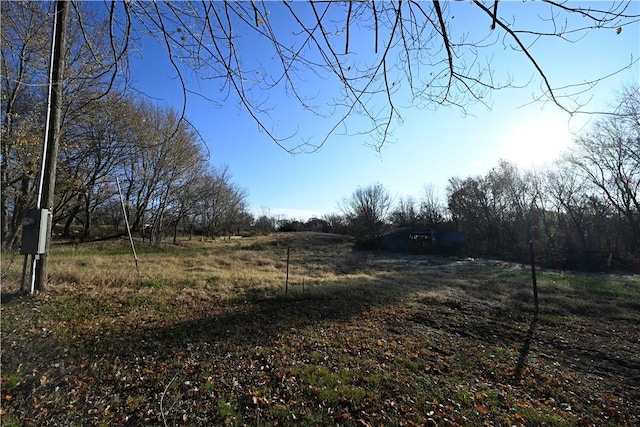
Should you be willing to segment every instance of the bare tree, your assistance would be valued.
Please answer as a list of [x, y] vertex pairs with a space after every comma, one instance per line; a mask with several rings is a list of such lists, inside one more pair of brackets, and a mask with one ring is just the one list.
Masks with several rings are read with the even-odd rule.
[[155, 236], [161, 236], [164, 223], [164, 214], [175, 198], [174, 191], [178, 189], [186, 179], [192, 179], [188, 170], [192, 167], [199, 168], [205, 160], [206, 156], [198, 134], [185, 122], [180, 120], [178, 112], [169, 108], [161, 108], [145, 102], [123, 103], [121, 107], [127, 110], [127, 144], [123, 150], [123, 155], [118, 164], [125, 199], [130, 210], [129, 214], [132, 230], [139, 230], [148, 225]]
[[622, 93], [620, 103], [608, 114], [595, 121], [590, 129], [577, 137], [574, 146], [564, 159], [543, 172], [527, 171], [521, 172], [512, 164], [502, 161], [486, 175], [464, 179], [450, 178], [448, 189], [448, 205], [454, 224], [465, 234], [469, 247], [481, 253], [522, 257], [527, 254], [526, 242], [532, 239], [538, 241], [546, 263], [563, 268], [600, 268], [610, 264], [613, 253], [629, 266], [637, 265], [640, 232], [640, 129], [638, 114], [639, 89], [628, 88]]
[[417, 203], [413, 197], [409, 196], [410, 197], [401, 197], [398, 201], [395, 208], [390, 212], [390, 220], [393, 225], [397, 227], [412, 227], [417, 225], [420, 221], [419, 211], [416, 207]]
[[197, 213], [197, 208], [202, 197], [206, 197], [201, 184], [201, 179], [205, 174], [206, 167], [204, 159], [201, 161], [186, 167], [182, 164], [183, 172], [180, 177], [176, 181], [175, 185], [171, 192], [165, 209], [168, 222], [173, 229], [173, 243], [177, 244], [179, 226], [182, 223], [189, 232], [189, 238], [191, 239], [193, 231], [194, 217]]
[[46, 10], [38, 3], [28, 3], [2, 2], [0, 5], [2, 17], [0, 50], [2, 95], [1, 106], [2, 125], [1, 130], [2, 152], [0, 169], [1, 177], [1, 188], [0, 195], [2, 232], [1, 237], [3, 245], [11, 246], [16, 238], [22, 218], [28, 208], [35, 206], [35, 188], [43, 135], [42, 130], [45, 114], [44, 108], [36, 106], [46, 106], [46, 92], [43, 87], [46, 78], [46, 67], [51, 41], [49, 29], [44, 27], [42, 23], [48, 21]]
[[527, 245], [537, 221], [535, 214], [538, 208], [537, 203], [538, 196], [528, 183], [528, 179], [523, 178], [516, 166], [506, 161], [501, 162], [484, 176], [464, 179], [455, 178], [449, 179], [448, 194], [448, 207], [454, 221], [462, 232], [468, 236], [470, 245], [479, 251], [496, 255], [516, 255], [521, 256], [526, 253]]
[[[571, 44], [590, 31], [605, 30], [620, 32], [639, 21], [631, 0], [606, 2], [606, 6], [545, 0], [536, 5], [517, 9], [509, 3], [473, 1], [463, 6], [468, 18], [487, 22], [488, 31], [471, 32], [455, 23], [454, 12], [459, 6], [449, 2], [390, 1], [337, 2], [311, 1], [303, 2], [87, 2], [56, 3], [69, 15], [68, 47], [56, 63], [67, 65], [61, 90], [55, 90], [61, 101], [62, 139], [65, 122], [81, 115], [86, 106], [106, 95], [128, 77], [128, 59], [139, 36], [153, 37], [165, 48], [184, 92], [184, 103], [173, 129], [176, 133], [185, 115], [187, 98], [191, 93], [218, 103], [237, 101], [267, 136], [290, 152], [319, 150], [331, 135], [342, 133], [366, 135], [377, 150], [390, 140], [394, 126], [401, 118], [401, 105], [424, 107], [456, 106], [464, 110], [475, 102], [488, 105], [491, 92], [528, 83], [512, 79], [508, 70], [494, 70], [490, 60], [494, 48], [504, 48], [528, 63], [541, 88], [535, 99], [550, 100], [569, 114], [583, 109], [578, 95], [592, 88], [599, 79], [558, 87], [536, 59], [531, 46], [543, 39]], [[44, 99], [40, 89], [47, 82], [48, 66], [46, 47], [53, 14], [36, 2], [2, 2], [2, 115], [1, 214], [3, 243], [15, 237], [15, 226], [34, 189], [33, 157], [21, 142], [33, 143], [44, 114], [36, 107], [27, 121], [16, 119], [30, 97]], [[278, 120], [269, 93], [284, 93], [306, 113], [327, 119], [328, 128], [316, 139], [300, 134], [296, 124]], [[212, 92], [201, 92], [188, 76], [220, 83]], [[534, 26], [521, 25], [521, 15], [532, 15], [532, 7], [540, 18]], [[130, 191], [140, 191], [140, 200], [151, 200], [153, 189], [129, 186]], [[54, 194], [55, 166], [48, 171], [46, 192]], [[313, 78], [328, 82], [321, 92], [304, 83]], [[166, 136], [153, 142], [157, 145], [170, 140]], [[349, 120], [356, 115], [365, 120]], [[144, 213], [145, 204], [135, 214]], [[159, 170], [151, 166], [151, 175]]]
[[200, 227], [209, 238], [219, 235], [225, 235], [230, 236], [238, 231], [242, 226], [246, 226], [248, 217], [247, 191], [233, 182], [231, 172], [227, 166], [217, 168], [212, 166], [209, 171], [200, 178], [200, 198], [195, 209]]
[[254, 221], [253, 228], [257, 233], [266, 234], [273, 232], [276, 228], [276, 222], [275, 218], [265, 215], [261, 215]]
[[[365, 134], [377, 150], [389, 139], [395, 125], [401, 118], [401, 105], [424, 107], [456, 106], [465, 111], [472, 102], [488, 105], [492, 91], [528, 84], [531, 77], [540, 82], [541, 89], [534, 99], [551, 101], [570, 114], [584, 107], [577, 95], [591, 89], [599, 79], [585, 82], [581, 76], [569, 85], [557, 85], [535, 56], [535, 45], [543, 40], [571, 44], [592, 31], [622, 32], [626, 26], [635, 25], [640, 17], [631, 0], [613, 1], [598, 4], [545, 0], [539, 4], [473, 0], [464, 4], [436, 1], [425, 2], [412, 0], [372, 1], [357, 2], [312, 1], [300, 2], [129, 2], [107, 5], [113, 29], [144, 28], [145, 36], [152, 35], [165, 48], [183, 86], [184, 96], [194, 92], [219, 104], [234, 99], [250, 114], [261, 131], [288, 151], [317, 150], [335, 133]], [[275, 118], [275, 106], [267, 96], [272, 90], [287, 93], [293, 102], [308, 112], [329, 119], [326, 133], [315, 140], [298, 134], [299, 129]], [[522, 81], [512, 76], [508, 70], [493, 69], [491, 58], [497, 49], [510, 52], [513, 60], [522, 60], [530, 66], [531, 74]], [[197, 78], [220, 82], [221, 93], [203, 93], [188, 81], [189, 72], [195, 72]], [[455, 19], [456, 10], [469, 21], [486, 22], [486, 30], [470, 29]], [[326, 81], [322, 93], [305, 83], [313, 77]], [[352, 115], [360, 115], [366, 124], [359, 127], [360, 121], [349, 121]], [[531, 16], [539, 16], [532, 23]]]
[[574, 165], [577, 172], [598, 191], [597, 196], [602, 197], [625, 221], [628, 250], [635, 253], [640, 249], [640, 113], [640, 88], [634, 87], [628, 89], [623, 93], [619, 106], [614, 110], [614, 114], [602, 118], [596, 121], [588, 132], [576, 138], [574, 150], [567, 157], [568, 161]]
[[56, 198], [54, 212], [54, 222], [65, 220], [64, 234], [69, 235], [71, 224], [78, 220], [83, 226], [82, 239], [88, 238], [91, 230], [93, 213], [98, 207], [116, 194], [116, 187], [114, 179], [119, 163], [123, 158], [126, 146], [135, 143], [128, 139], [129, 131], [126, 117], [127, 101], [117, 94], [113, 93], [93, 103], [90, 108], [85, 108], [84, 114], [67, 119], [65, 142], [60, 152], [59, 182], [56, 188]]
[[370, 247], [375, 245], [376, 240], [381, 234], [384, 228], [387, 217], [392, 204], [392, 198], [384, 187], [380, 183], [362, 187], [358, 187], [350, 197], [344, 199], [340, 204], [340, 208], [345, 216], [352, 234], [361, 245]]
[[423, 193], [420, 202], [419, 214], [421, 222], [426, 226], [433, 227], [445, 222], [448, 216], [446, 205], [441, 201], [432, 184], [425, 184], [423, 188]]
[[487, 192], [481, 177], [468, 177], [465, 180], [455, 177], [449, 179], [449, 183], [447, 189], [448, 208], [451, 213], [452, 220], [460, 232], [464, 233], [468, 242], [468, 246], [474, 249], [485, 252], [489, 250], [489, 240], [493, 232], [489, 225], [494, 224], [493, 214]]
[[[553, 216], [553, 220], [549, 218], [550, 224], [545, 227], [545, 233], [551, 245], [550, 250], [555, 251], [564, 250], [574, 240], [578, 240], [580, 248], [587, 248], [584, 231], [586, 230], [588, 219], [587, 195], [589, 194], [589, 186], [583, 177], [577, 174], [573, 166], [567, 163], [558, 163], [554, 170], [547, 171], [544, 180], [544, 197], [549, 203], [549, 208], [546, 213]], [[557, 228], [557, 232], [552, 231]]]
[[328, 225], [330, 232], [337, 234], [348, 234], [348, 224], [346, 219], [344, 215], [342, 215], [335, 213], [327, 214], [323, 215], [322, 220], [324, 220]]
[[[1, 50], [2, 102], [2, 154], [0, 199], [2, 216], [2, 245], [11, 244], [19, 230], [19, 224], [27, 208], [35, 207], [38, 176], [47, 105], [47, 87], [51, 62], [52, 24], [55, 14], [50, 2], [2, 2]], [[110, 32], [108, 20], [92, 6], [81, 2], [70, 2], [65, 14], [68, 29], [65, 33], [66, 47], [59, 57], [65, 65], [64, 78], [56, 95], [60, 100], [60, 134], [54, 139], [66, 147], [71, 141], [64, 141], [65, 129], [69, 123], [85, 115], [95, 101], [99, 100], [126, 79], [126, 74], [118, 72], [118, 68], [126, 65], [126, 31]], [[62, 204], [56, 201], [49, 206], [54, 208]], [[54, 192], [55, 180], [51, 180], [51, 187]], [[117, 41], [124, 41], [124, 47]]]

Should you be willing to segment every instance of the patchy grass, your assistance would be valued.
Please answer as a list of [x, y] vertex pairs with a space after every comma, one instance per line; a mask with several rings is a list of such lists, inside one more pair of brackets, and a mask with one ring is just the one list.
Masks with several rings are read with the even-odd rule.
[[[640, 279], [636, 276], [562, 274], [555, 271], [539, 271], [540, 314], [535, 317], [528, 267], [495, 261], [397, 255], [354, 251], [348, 238], [306, 232], [262, 237], [139, 248], [139, 276], [126, 242], [57, 247], [51, 255], [51, 281], [47, 293], [35, 297], [17, 296], [22, 263], [10, 263], [2, 282], [2, 382], [1, 409], [2, 425], [418, 425], [637, 425], [640, 421], [640, 304]], [[286, 247], [290, 248], [289, 285], [285, 294]]]

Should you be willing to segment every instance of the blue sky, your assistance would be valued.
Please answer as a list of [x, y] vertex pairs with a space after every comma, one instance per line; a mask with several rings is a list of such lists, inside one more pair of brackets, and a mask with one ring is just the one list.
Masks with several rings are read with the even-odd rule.
[[[210, 151], [212, 165], [228, 165], [237, 184], [247, 189], [249, 202], [255, 214], [278, 215], [300, 219], [338, 212], [337, 203], [357, 188], [378, 182], [384, 185], [392, 195], [421, 197], [425, 185], [430, 185], [444, 199], [448, 179], [455, 176], [463, 178], [483, 174], [496, 165], [501, 157], [524, 168], [539, 167], [546, 161], [552, 160], [571, 143], [572, 133], [587, 127], [590, 116], [571, 117], [550, 103], [532, 102], [533, 97], [540, 93], [540, 82], [529, 65], [499, 43], [489, 53], [499, 77], [509, 74], [523, 87], [493, 92], [489, 101], [492, 109], [479, 104], [469, 106], [466, 116], [456, 108], [425, 109], [409, 108], [399, 110], [404, 120], [393, 128], [393, 141], [385, 145], [379, 153], [368, 145], [365, 137], [336, 134], [330, 137], [318, 153], [291, 155], [270, 140], [232, 98], [217, 106], [196, 96], [189, 96], [186, 115], [203, 137]], [[570, 43], [553, 40], [537, 43], [531, 50], [555, 86], [578, 83], [606, 75], [625, 66], [640, 56], [640, 23], [617, 34], [614, 30], [594, 30], [578, 41]], [[181, 89], [164, 51], [152, 42], [145, 42], [138, 58], [132, 61], [132, 70], [138, 88], [160, 104], [182, 109]], [[318, 139], [329, 120], [307, 115], [280, 91], [264, 95], [274, 109], [274, 128], [285, 133], [292, 129], [298, 129], [299, 138], [310, 136]], [[590, 110], [602, 110], [615, 100], [615, 93], [624, 85], [640, 81], [640, 68], [637, 64], [601, 83], [580, 98]], [[479, 21], [474, 7], [466, 2], [447, 4], [456, 24], [451, 27], [460, 35], [465, 31], [489, 34], [489, 22]], [[534, 26], [539, 24], [537, 5], [519, 2], [500, 2], [504, 16], [516, 15], [519, 23], [529, 18]], [[305, 84], [310, 93], [324, 94], [336, 89], [333, 82], [309, 77]], [[372, 53], [366, 33], [355, 38], [356, 54], [364, 59]], [[191, 81], [192, 88], [208, 93], [216, 93], [212, 82]], [[272, 19], [280, 25], [287, 25], [277, 4], [273, 2]], [[249, 47], [248, 55], [260, 59], [261, 52]], [[640, 2], [632, 2], [632, 12], [640, 14]], [[355, 117], [350, 125], [355, 129], [359, 122]], [[598, 2], [587, 2], [596, 7]]]

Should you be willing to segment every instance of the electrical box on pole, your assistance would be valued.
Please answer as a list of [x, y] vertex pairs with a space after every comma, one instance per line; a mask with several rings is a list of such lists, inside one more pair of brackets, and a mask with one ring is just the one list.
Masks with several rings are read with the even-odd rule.
[[40, 255], [45, 253], [46, 249], [49, 215], [49, 209], [32, 209], [27, 212], [27, 216], [22, 221], [22, 236], [20, 253], [23, 255]]

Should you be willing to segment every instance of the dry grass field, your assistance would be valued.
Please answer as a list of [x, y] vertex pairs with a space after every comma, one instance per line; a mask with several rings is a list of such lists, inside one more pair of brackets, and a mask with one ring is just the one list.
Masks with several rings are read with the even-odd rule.
[[[627, 426], [640, 425], [640, 276], [586, 275], [543, 270], [538, 273], [540, 314], [535, 318], [529, 267], [505, 262], [355, 251], [349, 238], [327, 234], [293, 233], [272, 236], [137, 248], [141, 267], [138, 275], [126, 240], [54, 247], [48, 292], [34, 297], [19, 295], [21, 258], [11, 263], [12, 254], [2, 254], [1, 420], [3, 426], [134, 426], [138, 425], [253, 426], [437, 426], [477, 425], [576, 426]], [[290, 251], [289, 279], [286, 287], [287, 247]]]

